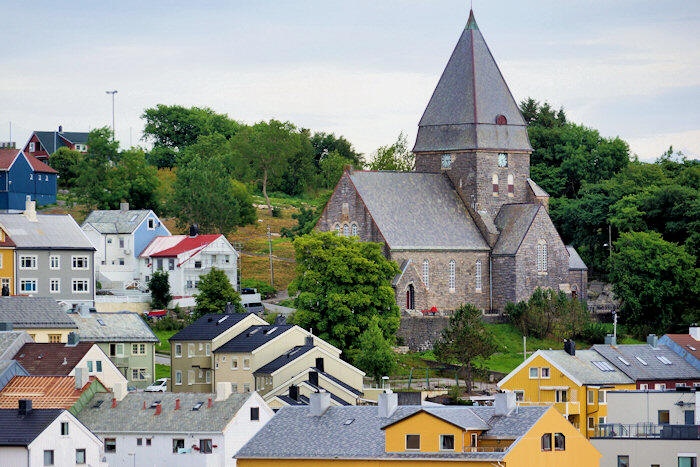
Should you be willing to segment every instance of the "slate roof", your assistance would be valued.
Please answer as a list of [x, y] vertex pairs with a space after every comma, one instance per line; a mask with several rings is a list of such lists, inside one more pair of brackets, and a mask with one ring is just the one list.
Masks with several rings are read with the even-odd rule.
[[601, 355], [593, 350], [576, 350], [574, 357], [563, 350], [541, 350], [537, 352], [542, 354], [545, 358], [554, 364], [561, 370], [575, 378], [581, 384], [632, 384], [634, 381], [623, 372], [619, 370], [609, 371], [603, 371], [591, 362], [596, 361], [607, 361]]
[[251, 352], [261, 346], [281, 335], [295, 326], [293, 325], [276, 325], [255, 325], [250, 327], [227, 342], [216, 349], [214, 353], [227, 352]]
[[304, 345], [302, 346], [296, 346], [291, 349], [270, 362], [254, 371], [254, 375], [261, 374], [269, 375], [300, 357], [316, 347], [313, 345]]
[[[476, 23], [471, 12], [468, 23], [463, 31], [435, 89], [420, 121], [414, 151], [441, 151], [474, 149], [519, 150], [532, 150], [527, 133], [526, 124], [514, 99]], [[506, 117], [507, 124], [495, 125], [498, 114]]]
[[143, 319], [138, 313], [125, 311], [113, 313], [90, 313], [86, 314], [76, 313], [69, 313], [68, 315], [75, 323], [78, 327], [78, 335], [82, 341], [93, 342], [146, 342], [159, 343], [158, 339]]
[[[34, 342], [33, 340], [26, 331], [0, 331], [0, 360], [11, 360], [20, 348], [26, 343]], [[0, 321], [2, 321], [1, 317]]]
[[125, 234], [132, 233], [148, 215], [152, 211], [148, 210], [95, 210], [90, 213], [82, 224], [84, 226], [88, 224], [95, 228], [99, 233], [106, 234]]
[[528, 177], [527, 182], [533, 193], [535, 197], [549, 197], [549, 194], [543, 189], [535, 182], [531, 179], [529, 178]]
[[8, 322], [12, 323], [14, 328], [25, 329], [60, 328], [61, 329], [78, 329], [73, 321], [61, 308], [56, 300], [48, 297], [0, 296], [0, 322]]
[[500, 233], [493, 249], [493, 255], [515, 255], [537, 214], [541, 206], [537, 204], [522, 203], [520, 204], [506, 204], [501, 207], [494, 221]]
[[325, 372], [323, 372], [316, 368], [310, 369], [317, 372], [324, 377], [330, 380], [358, 396], [362, 396], [363, 392], [360, 391], [344, 382], [333, 376]]
[[81, 342], [74, 346], [70, 346], [62, 343], [30, 343], [23, 345], [14, 357], [31, 375], [37, 376], [41, 375], [48, 376], [67, 376], [91, 348], [95, 344], [87, 342]]
[[[486, 460], [502, 460], [506, 453], [500, 452], [462, 453], [385, 453], [385, 437], [382, 427], [421, 411], [425, 411], [445, 419], [449, 419], [463, 425], [473, 424], [488, 428], [485, 434], [492, 437], [515, 439], [523, 435], [551, 408], [534, 406], [521, 407], [504, 417], [493, 417], [493, 407], [471, 407], [459, 406], [427, 408], [420, 406], [399, 406], [390, 418], [379, 417], [377, 406], [330, 406], [322, 416], [310, 416], [308, 406], [287, 406], [280, 409], [277, 413], [237, 454], [236, 458], [253, 458], [380, 459], [405, 459], [420, 458]], [[347, 425], [347, 420], [354, 420]]]
[[391, 249], [466, 250], [476, 250], [487, 251], [489, 247], [447, 177], [442, 174], [407, 172], [369, 171], [348, 171], [351, 180], [373, 218], [382, 235]]
[[[226, 400], [216, 400], [216, 394], [186, 393], [150, 393], [140, 392], [127, 394], [122, 400], [117, 402], [117, 408], [112, 408], [112, 393], [96, 394], [91, 401], [78, 413], [77, 418], [93, 432], [100, 434], [126, 431], [152, 433], [164, 432], [169, 433], [206, 433], [221, 432], [252, 394], [233, 394]], [[162, 413], [155, 416], [155, 401], [161, 401]], [[180, 410], [175, 410], [175, 399], [180, 399], [181, 406]], [[203, 403], [199, 410], [192, 410], [196, 403]], [[207, 407], [209, 397], [212, 399], [212, 408]], [[99, 407], [94, 407], [101, 400]], [[144, 401], [147, 408], [143, 410]]]
[[295, 406], [308, 405], [310, 400], [305, 396], [299, 395], [297, 400], [292, 399], [289, 395], [279, 395], [275, 396], [286, 404], [291, 406]]
[[27, 446], [53, 422], [65, 409], [35, 409], [25, 416], [20, 416], [17, 408], [11, 409], [0, 409], [0, 424], [3, 428], [0, 432], [0, 446]]
[[174, 335], [168, 340], [173, 341], [210, 340], [211, 340], [253, 313], [234, 313], [230, 314], [208, 314], [198, 319], [194, 322]]
[[[646, 380], [700, 379], [700, 372], [667, 346], [660, 344], [655, 347], [647, 344], [619, 345], [615, 347], [609, 345], [599, 344], [593, 346], [592, 349], [602, 355], [620, 370], [635, 381]], [[665, 357], [671, 364], [665, 364], [657, 357]], [[623, 364], [618, 357], [624, 358], [630, 365]], [[636, 357], [642, 358], [646, 365], [639, 361]]]
[[82, 394], [90, 389], [92, 384], [97, 384], [101, 391], [107, 392], [105, 388], [94, 376], [90, 377], [88, 383], [80, 389], [75, 389], [75, 378], [71, 376], [15, 376], [0, 392], [0, 409], [8, 409], [18, 407], [19, 399], [31, 399], [33, 409], [53, 409], [57, 408], [70, 409], [80, 398]]
[[56, 249], [87, 250], [94, 251], [95, 249], [87, 237], [72, 217], [68, 214], [36, 214], [37, 222], [31, 222], [22, 214], [0, 213], [0, 224], [16, 244], [18, 249]]
[[567, 245], [566, 248], [569, 255], [569, 270], [586, 270], [588, 269], [586, 265], [581, 258], [573, 246]]
[[59, 148], [67, 145], [60, 139], [63, 138], [73, 144], [79, 143], [80, 144], [86, 144], [88, 139], [89, 132], [69, 132], [47, 131], [36, 131], [33, 133], [37, 136], [42, 147], [48, 154], [52, 154]]
[[7, 384], [12, 379], [16, 376], [29, 376], [28, 372], [15, 360], [0, 360], [0, 390], [2, 390]]

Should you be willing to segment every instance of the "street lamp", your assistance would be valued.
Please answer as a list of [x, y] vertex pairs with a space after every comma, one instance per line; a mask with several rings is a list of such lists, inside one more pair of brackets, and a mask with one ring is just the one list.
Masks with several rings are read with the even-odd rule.
[[119, 91], [115, 90], [111, 90], [113, 91], [106, 91], [106, 94], [111, 94], [112, 96], [112, 124], [113, 136], [113, 140], [114, 142], [115, 134], [115, 114], [114, 110], [115, 100], [115, 94]]

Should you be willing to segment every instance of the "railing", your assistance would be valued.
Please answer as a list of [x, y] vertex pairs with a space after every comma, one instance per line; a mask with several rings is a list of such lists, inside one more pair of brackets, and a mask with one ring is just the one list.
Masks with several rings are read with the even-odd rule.
[[464, 447], [464, 452], [505, 452], [508, 447], [508, 446], [499, 447], [491, 446], [483, 446], [473, 447], [468, 446]]
[[662, 425], [646, 423], [630, 424], [616, 424], [600, 424], [595, 427], [595, 431], [593, 437], [598, 438], [647, 438], [666, 439], [691, 440], [700, 439], [700, 425]]

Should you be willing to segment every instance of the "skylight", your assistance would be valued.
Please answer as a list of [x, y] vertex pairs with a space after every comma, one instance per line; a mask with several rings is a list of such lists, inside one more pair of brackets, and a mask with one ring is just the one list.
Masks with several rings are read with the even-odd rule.
[[159, 404], [162, 402], [159, 400], [154, 401], [151, 405], [150, 408], [156, 408], [157, 404]]
[[103, 320], [101, 319], [97, 319], [97, 321], [101, 326], [105, 326], [105, 324]]
[[624, 358], [620, 356], [618, 356], [618, 358], [621, 362], [627, 366], [630, 366], [630, 363]]
[[591, 363], [595, 365], [600, 371], [607, 372], [611, 372], [615, 371], [614, 367], [607, 362], [605, 361], [592, 361]]
[[355, 420], [354, 418], [350, 419], [346, 419], [344, 422], [344, 425], [348, 425], [352, 424]]
[[195, 404], [192, 409], [193, 411], [197, 411], [201, 408], [204, 403], [205, 402], [199, 402]]
[[649, 365], [648, 364], [645, 360], [638, 356], [635, 356], [635, 357], [641, 364], [647, 366], [645, 365]]
[[272, 328], [267, 331], [266, 334], [268, 334], [268, 335], [273, 333], [279, 328], [275, 326], [275, 327]]
[[132, 222], [136, 220], [138, 216], [139, 215], [134, 215], [130, 218], [130, 222]]
[[218, 320], [217, 324], [219, 324], [226, 320], [227, 318], [228, 320], [228, 315], [225, 316]]
[[105, 401], [101, 400], [99, 400], [91, 407], [95, 408], [99, 408], [102, 404]]
[[689, 343], [687, 346], [690, 350], [695, 351], [696, 351], [696, 348], [692, 346]]
[[672, 362], [667, 358], [664, 356], [656, 356], [656, 358], [664, 364], [667, 365], [672, 365]]

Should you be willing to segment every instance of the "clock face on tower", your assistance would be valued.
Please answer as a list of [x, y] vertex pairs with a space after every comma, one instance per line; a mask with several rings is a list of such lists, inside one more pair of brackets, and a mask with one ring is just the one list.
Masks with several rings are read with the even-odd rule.
[[501, 167], [507, 167], [508, 163], [508, 155], [505, 153], [500, 153], [498, 156], [498, 166]]

